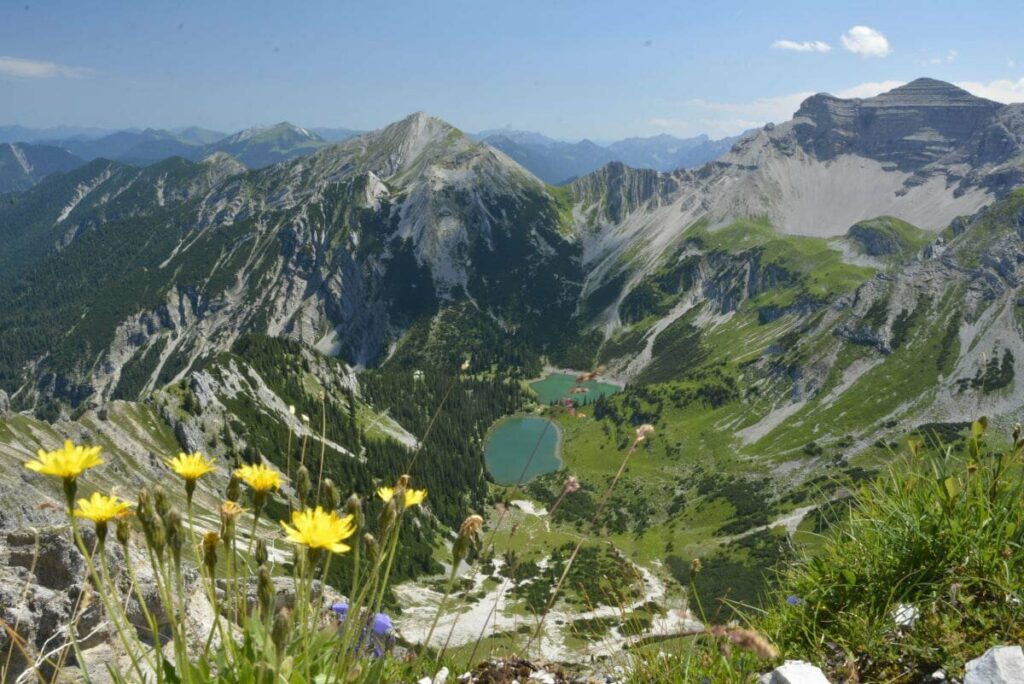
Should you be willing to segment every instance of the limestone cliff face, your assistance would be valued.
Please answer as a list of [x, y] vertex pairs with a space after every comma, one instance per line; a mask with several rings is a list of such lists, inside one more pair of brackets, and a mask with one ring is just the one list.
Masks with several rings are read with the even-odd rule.
[[882, 216], [892, 216], [934, 233], [944, 229], [958, 216], [972, 214], [1024, 182], [1024, 105], [1005, 105], [973, 96], [953, 85], [929, 79], [920, 79], [873, 98], [846, 100], [822, 93], [808, 98], [790, 121], [769, 126], [740, 140], [724, 158], [694, 170], [663, 173], [635, 170], [612, 164], [570, 184], [575, 200], [575, 234], [581, 243], [588, 277], [583, 292], [594, 291], [620, 273], [647, 273], [667, 257], [690, 228], [699, 222], [715, 228], [746, 218], [767, 218], [778, 232], [831, 238], [843, 235], [854, 223]]
[[[901, 169], [913, 171], [957, 153], [969, 153], [976, 132], [987, 127], [1005, 106], [999, 103], [976, 97], [959, 88], [937, 80], [922, 78], [873, 98], [844, 100], [823, 93], [806, 99], [794, 116], [793, 133], [801, 146], [823, 161], [844, 154], [853, 154], [890, 163]], [[992, 148], [993, 157], [1001, 161], [1019, 150], [1007, 145], [1001, 149]]]

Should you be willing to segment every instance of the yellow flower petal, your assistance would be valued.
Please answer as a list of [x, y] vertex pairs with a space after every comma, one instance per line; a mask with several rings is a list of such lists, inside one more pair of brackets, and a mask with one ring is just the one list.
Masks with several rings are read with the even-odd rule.
[[282, 478], [278, 472], [263, 464], [243, 466], [235, 470], [235, 474], [250, 487], [257, 492], [265, 492], [275, 489], [279, 489], [282, 484]]
[[405, 509], [413, 506], [421, 504], [427, 496], [427, 492], [426, 488], [421, 490], [406, 490], [404, 500]]
[[105, 523], [112, 519], [124, 516], [129, 512], [131, 505], [127, 502], [118, 500], [117, 497], [103, 495], [97, 492], [88, 499], [78, 499], [77, 507], [73, 512], [76, 517], [88, 519], [96, 523]]
[[75, 446], [69, 439], [61, 449], [49, 452], [38, 450], [36, 460], [25, 462], [25, 467], [38, 473], [60, 477], [67, 480], [72, 480], [88, 469], [104, 463], [100, 457], [101, 447], [93, 447]]
[[354, 534], [355, 528], [353, 515], [341, 517], [334, 511], [327, 512], [320, 505], [313, 509], [308, 509], [301, 512], [295, 510], [292, 514], [292, 525], [290, 526], [284, 522], [280, 523], [286, 534], [287, 540], [293, 543], [316, 549], [324, 549], [334, 553], [344, 553], [351, 548], [341, 542]]
[[215, 470], [214, 465], [215, 459], [208, 459], [200, 453], [190, 454], [180, 453], [175, 459], [166, 459], [165, 462], [175, 473], [187, 481], [194, 481], [203, 476]]

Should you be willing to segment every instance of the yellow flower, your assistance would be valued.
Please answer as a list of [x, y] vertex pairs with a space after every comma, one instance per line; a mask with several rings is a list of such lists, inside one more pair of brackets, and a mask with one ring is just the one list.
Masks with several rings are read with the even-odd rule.
[[273, 489], [280, 489], [282, 482], [281, 477], [279, 473], [263, 464], [247, 465], [237, 469], [234, 473], [250, 487], [257, 492], [267, 492]]
[[25, 462], [25, 467], [41, 474], [51, 475], [68, 480], [73, 480], [84, 471], [95, 466], [104, 464], [100, 457], [101, 447], [92, 447], [76, 446], [69, 440], [64, 443], [63, 448], [49, 452], [37, 450], [37, 460]]
[[78, 499], [78, 507], [73, 511], [76, 517], [89, 519], [95, 523], [105, 523], [110, 520], [124, 516], [129, 512], [131, 505], [127, 502], [118, 500], [116, 496], [106, 496], [96, 492], [88, 499]]
[[323, 549], [336, 553], [343, 553], [349, 551], [351, 547], [341, 542], [354, 534], [355, 528], [352, 514], [340, 518], [336, 511], [326, 512], [320, 505], [316, 509], [292, 512], [292, 527], [282, 521], [281, 524], [287, 535], [288, 541], [314, 549]]
[[213, 466], [215, 459], [208, 459], [198, 452], [192, 454], [180, 453], [175, 459], [166, 459], [165, 462], [177, 475], [181, 477], [187, 482], [195, 482], [198, 478], [216, 470]]
[[[427, 489], [418, 490], [404, 489], [404, 507], [408, 508], [422, 503], [427, 495]], [[378, 496], [385, 502], [390, 502], [394, 495], [395, 489], [391, 487], [380, 487], [377, 491]]]

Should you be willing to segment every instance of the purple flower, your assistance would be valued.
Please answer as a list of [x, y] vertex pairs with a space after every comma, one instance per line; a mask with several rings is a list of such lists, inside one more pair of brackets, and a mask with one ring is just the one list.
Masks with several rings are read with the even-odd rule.
[[796, 606], [802, 603], [801, 599], [794, 595], [789, 595], [786, 599], [787, 603], [792, 606]]
[[346, 618], [348, 610], [348, 605], [344, 601], [335, 603], [331, 606], [331, 610], [336, 613], [339, 619], [343, 620]]
[[372, 630], [375, 634], [384, 635], [393, 630], [393, 624], [389, 616], [382, 613], [378, 613], [374, 617], [372, 625]]

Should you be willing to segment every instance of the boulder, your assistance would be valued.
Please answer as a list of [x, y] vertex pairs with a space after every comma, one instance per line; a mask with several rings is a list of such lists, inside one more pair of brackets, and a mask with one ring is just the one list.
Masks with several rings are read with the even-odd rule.
[[825, 676], [821, 669], [809, 663], [803, 661], [787, 660], [784, 664], [771, 672], [761, 676], [758, 684], [829, 684], [829, 680]]
[[1018, 684], [1024, 681], [1024, 652], [1020, 646], [999, 646], [988, 649], [985, 654], [967, 663], [964, 684]]

